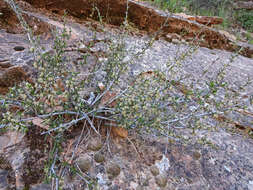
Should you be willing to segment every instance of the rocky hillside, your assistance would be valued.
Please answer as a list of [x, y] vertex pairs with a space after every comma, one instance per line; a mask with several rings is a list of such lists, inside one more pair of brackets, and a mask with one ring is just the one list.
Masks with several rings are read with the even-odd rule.
[[[253, 46], [236, 40], [233, 35], [223, 31], [219, 31], [212, 26], [221, 22], [219, 17], [196, 17], [183, 14], [176, 15], [156, 9], [146, 2], [131, 0], [109, 0], [105, 1], [75, 0], [71, 1], [65, 0], [17, 0], [15, 7], [12, 0], [0, 0], [0, 149], [0, 190], [15, 189], [21, 190], [76, 189], [101, 189], [146, 190], [155, 189], [205, 190], [229, 190], [234, 189], [253, 190], [253, 108], [252, 104], [253, 86], [251, 82], [253, 78]], [[133, 127], [127, 130], [107, 116], [110, 111], [117, 108], [115, 100], [108, 103], [108, 99], [113, 100], [120, 88], [115, 88], [109, 91], [104, 78], [105, 72], [94, 70], [114, 56], [116, 51], [110, 52], [114, 43], [122, 43], [125, 49], [116, 55], [124, 55], [119, 64], [123, 65], [131, 59], [128, 70], [123, 74], [118, 86], [122, 88], [130, 81], [129, 89], [137, 83], [139, 76], [159, 78], [157, 71], [167, 71], [168, 63], [180, 63], [175, 72], [174, 80], [176, 85], [169, 91], [163, 91], [176, 98], [179, 103], [169, 111], [182, 113], [180, 119], [170, 118], [165, 132], [137, 130]], [[58, 94], [54, 103], [35, 95], [46, 89], [46, 84], [39, 82], [40, 68], [35, 65], [43, 56], [47, 57], [40, 62], [45, 65], [51, 63], [49, 57], [59, 59], [63, 80], [54, 79], [53, 87], [64, 93], [67, 88], [64, 78], [68, 78], [66, 73], [79, 71], [75, 78], [79, 82], [90, 80], [88, 84], [81, 92], [91, 113], [97, 97], [101, 97], [97, 110], [102, 111], [104, 115], [89, 115], [81, 120], [75, 112], [68, 115], [66, 105], [69, 100], [74, 100], [74, 94], [67, 100]], [[231, 84], [231, 94], [235, 95], [226, 98], [226, 91], [214, 92], [214, 99], [225, 97], [227, 105], [235, 97], [238, 104], [243, 103], [244, 107], [234, 106], [231, 112], [215, 112], [196, 121], [200, 123], [192, 123], [189, 112], [195, 115], [199, 100], [197, 96], [189, 97], [190, 104], [187, 112], [183, 112], [184, 106], [180, 107], [180, 101], [192, 91], [201, 87], [193, 84], [203, 85], [220, 77], [223, 69], [228, 67], [223, 80]], [[23, 96], [17, 98], [18, 92], [11, 96], [13, 87], [21, 85], [21, 89], [26, 89], [28, 84], [40, 88], [36, 92], [32, 103], [41, 102], [48, 112], [37, 114], [27, 111], [32, 105], [22, 105]], [[62, 35], [54, 31], [64, 31], [70, 31], [66, 44], [57, 58], [54, 57], [55, 40]], [[15, 130], [16, 123], [9, 119], [7, 114], [17, 116], [19, 112], [26, 113], [19, 124], [25, 120], [25, 131]], [[60, 127], [57, 114], [62, 113], [63, 121], [70, 122], [65, 131], [58, 131], [50, 126], [54, 122]], [[33, 41], [33, 35], [39, 37], [40, 41]], [[95, 73], [93, 81], [87, 77]], [[53, 122], [48, 123], [47, 113]], [[127, 20], [129, 24], [125, 28], [123, 24]], [[25, 99], [31, 98], [27, 92]], [[162, 85], [163, 78], [157, 84]], [[152, 83], [154, 89], [157, 83]], [[50, 73], [49, 69], [44, 73]], [[148, 90], [142, 95], [148, 94]], [[134, 115], [139, 114], [135, 110]]]

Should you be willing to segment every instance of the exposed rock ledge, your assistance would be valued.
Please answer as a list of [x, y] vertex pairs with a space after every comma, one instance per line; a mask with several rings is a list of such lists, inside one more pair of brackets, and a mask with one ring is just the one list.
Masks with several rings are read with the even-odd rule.
[[[238, 134], [232, 134], [225, 130], [222, 125], [218, 125], [217, 130], [212, 131], [204, 130], [197, 131], [197, 135], [206, 137], [217, 149], [199, 143], [186, 145], [178, 142], [172, 142], [165, 138], [158, 139], [150, 137], [143, 137], [130, 133], [129, 138], [133, 144], [125, 139], [111, 141], [110, 147], [112, 155], [108, 153], [106, 139], [101, 139], [92, 135], [88, 138], [83, 140], [78, 149], [74, 163], [78, 163], [83, 171], [88, 173], [92, 177], [96, 177], [99, 189], [114, 189], [149, 190], [166, 189], [196, 190], [200, 189], [215, 190], [245, 189], [246, 190], [253, 190], [253, 140]], [[42, 129], [32, 126], [26, 135], [15, 132], [0, 133], [0, 188], [24, 190], [24, 185], [32, 190], [47, 190], [51, 187], [46, 184], [41, 184], [44, 166], [47, 154], [45, 144], [45, 137], [40, 135]], [[24, 35], [10, 34], [0, 30], [0, 63], [1, 68], [0, 72], [2, 77], [9, 77], [8, 72], [15, 71], [18, 80], [22, 80], [27, 77], [17, 65], [28, 66], [32, 61], [32, 57], [28, 51], [29, 45]], [[154, 45], [145, 54], [141, 60], [136, 60], [131, 69], [133, 73], [162, 67], [169, 57], [174, 58], [178, 52], [182, 53], [187, 50], [187, 46], [174, 44], [161, 40], [157, 40]], [[200, 48], [193, 55], [185, 60], [182, 65], [186, 74], [198, 74], [205, 66], [210, 66], [210, 76], [223, 65], [230, 61], [232, 53], [218, 50], [212, 50], [205, 48]], [[88, 42], [95, 40], [93, 50], [100, 52], [103, 40], [113, 36], [111, 28], [105, 28], [105, 34], [97, 32], [96, 39], [92, 38], [90, 29], [83, 25], [67, 20], [67, 27], [72, 29], [76, 39]], [[231, 64], [231, 69], [228, 74], [232, 82], [244, 82], [246, 76], [252, 77], [253, 69], [253, 60], [242, 56], [237, 56]], [[63, 181], [65, 189], [85, 189], [83, 182], [78, 176], [71, 176], [71, 173], [66, 172]], [[82, 131], [78, 130], [67, 140], [63, 148], [67, 158], [71, 157], [73, 151]], [[136, 48], [136, 51], [140, 50], [147, 40], [145, 37], [127, 36], [126, 41], [127, 46]], [[29, 14], [35, 18], [54, 27], [64, 26], [62, 22], [53, 20], [45, 16]], [[26, 50], [14, 53], [16, 46], [23, 46]], [[69, 55], [77, 62], [80, 55]], [[13, 85], [3, 81], [3, 86]], [[89, 59], [89, 65], [92, 64], [93, 59]], [[50, 41], [42, 45], [49, 45]], [[14, 66], [18, 70], [12, 70]], [[219, 60], [217, 64], [212, 63]]]
[[[179, 35], [187, 42], [192, 42], [194, 41], [204, 47], [219, 49], [223, 49], [229, 51], [238, 51], [243, 48], [239, 53], [248, 57], [252, 57], [253, 53], [253, 46], [248, 44], [234, 42], [234, 40], [214, 29], [198, 23], [197, 22], [188, 20], [178, 16], [171, 15], [155, 9], [143, 3], [133, 0], [129, 0], [129, 6], [128, 13], [129, 21], [135, 24], [139, 29], [147, 31], [151, 33], [157, 31], [166, 23], [166, 25], [162, 28], [160, 36], [165, 36], [171, 33], [175, 33]], [[63, 14], [65, 11], [71, 15], [80, 18], [92, 17], [98, 19], [98, 9], [100, 15], [108, 22], [115, 25], [121, 25], [124, 21], [126, 15], [127, 5], [127, 0], [107, 0], [106, 2], [103, 0], [76, 0], [72, 1], [66, 0], [39, 0], [35, 1], [31, 0], [24, 0], [37, 7], [46, 9], [59, 14]], [[97, 6], [97, 10], [93, 9]]]

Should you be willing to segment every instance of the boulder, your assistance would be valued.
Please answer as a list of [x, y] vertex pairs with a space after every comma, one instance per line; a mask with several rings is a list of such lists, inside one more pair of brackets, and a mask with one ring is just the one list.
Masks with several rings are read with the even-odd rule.
[[[180, 35], [183, 39], [207, 48], [223, 49], [229, 51], [239, 51], [239, 53], [248, 57], [252, 56], [253, 52], [243, 48], [240, 52], [241, 46], [218, 31], [204, 25], [211, 20], [206, 17], [198, 17], [187, 19], [168, 13], [169, 14], [157, 10], [141, 2], [133, 0], [130, 0], [127, 7], [127, 0], [107, 0], [106, 3], [102, 0], [76, 0], [72, 1], [64, 0], [37, 0], [39, 1], [25, 0], [36, 7], [37, 7], [46, 9], [55, 13], [61, 14], [64, 10], [73, 16], [82, 19], [86, 19], [89, 17], [99, 20], [103, 19], [105, 21], [111, 24], [119, 26], [125, 21], [126, 13], [128, 9], [128, 20], [141, 30], [147, 31], [149, 33], [155, 33], [159, 30], [160, 36], [165, 36], [170, 33], [175, 33]], [[217, 23], [217, 19], [213, 22]], [[198, 22], [203, 24], [196, 23]]]

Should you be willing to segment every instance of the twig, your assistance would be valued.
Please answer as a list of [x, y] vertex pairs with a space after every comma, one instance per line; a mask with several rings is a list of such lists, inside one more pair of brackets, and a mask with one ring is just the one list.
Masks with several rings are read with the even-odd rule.
[[7, 126], [9, 125], [7, 125], [1, 124], [0, 127], [0, 129], [5, 128]]
[[78, 139], [78, 141], [73, 151], [70, 162], [72, 163], [73, 160], [78, 146], [79, 146], [81, 139], [83, 135], [84, 129], [86, 125], [86, 120], [85, 122], [80, 135]]
[[38, 115], [35, 117], [28, 118], [20, 120], [21, 121], [29, 121], [34, 119], [38, 117], [41, 118], [45, 118], [53, 116], [66, 114], [77, 115], [82, 115], [80, 113], [71, 111], [66, 111], [62, 112], [55, 112], [47, 114], [42, 115]]
[[41, 135], [48, 134], [59, 129], [63, 128], [67, 129], [73, 125], [78, 123], [78, 122], [83, 120], [86, 119], [87, 116], [86, 115], [78, 119], [74, 120], [73, 120], [70, 122], [63, 124], [62, 124], [59, 126], [55, 128], [49, 130], [45, 132], [41, 133]]
[[127, 137], [126, 136], [127, 139], [131, 144], [134, 148], [134, 149], [140, 158], [141, 158], [141, 156], [133, 142]]
[[107, 131], [106, 142], [107, 148], [110, 155], [112, 155], [110, 148], [110, 144], [108, 143], [110, 143], [109, 138], [110, 140], [111, 128], [113, 127], [109, 127], [108, 129], [107, 127]]
[[90, 182], [86, 180], [83, 176], [82, 176], [78, 173], [80, 172], [82, 175], [85, 175], [81, 170], [79, 166], [78, 165], [77, 163], [76, 166], [77, 167], [79, 171], [79, 172], [78, 172], [77, 171], [77, 175], [88, 184], [90, 184]]
[[115, 81], [112, 81], [104, 92], [100, 95], [99, 94], [91, 104], [92, 107], [98, 100], [99, 100], [109, 91], [112, 86], [114, 82]]
[[127, 88], [117, 95], [115, 96], [110, 100], [107, 100], [109, 101], [104, 104], [107, 105], [108, 105], [117, 99], [121, 96], [123, 95], [121, 94], [123, 94], [128, 90], [129, 86]]
[[0, 100], [0, 104], [2, 104], [3, 105], [7, 103], [8, 104], [13, 104], [21, 106], [21, 103], [17, 101], [8, 100], [2, 99]]
[[93, 124], [93, 123], [87, 115], [85, 113], [85, 116], [84, 116], [94, 131], [100, 136], [99, 132], [97, 131]]
[[54, 188], [54, 184], [52, 181], [51, 189], [54, 190], [55, 189], [58, 190], [58, 181], [56, 176], [57, 176], [55, 171], [54, 168], [55, 165], [58, 152], [58, 148], [57, 147], [55, 153], [53, 163], [51, 164], [50, 171], [53, 175], [54, 176], [53, 179], [54, 180], [56, 181], [55, 184], [56, 187]]
[[111, 121], [117, 121], [115, 119], [111, 119], [107, 117], [100, 116], [96, 116], [94, 115], [95, 118], [106, 120]]
[[188, 119], [194, 116], [195, 117], [202, 117], [208, 115], [212, 115], [217, 113], [219, 112], [213, 111], [215, 112], [204, 113], [193, 115], [195, 114], [190, 114], [184, 117], [171, 120], [163, 122], [160, 123], [162, 124], [169, 124], [184, 120]]

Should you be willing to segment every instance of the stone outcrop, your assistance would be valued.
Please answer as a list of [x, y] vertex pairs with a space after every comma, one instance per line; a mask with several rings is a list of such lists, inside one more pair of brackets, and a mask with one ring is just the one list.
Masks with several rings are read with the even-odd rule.
[[140, 30], [144, 30], [151, 33], [159, 31], [161, 37], [170, 33], [175, 33], [181, 36], [185, 41], [198, 43], [200, 45], [204, 47], [228, 50], [229, 51], [239, 51], [241, 47], [242, 49], [239, 53], [249, 57], [253, 55], [253, 47], [243, 47], [239, 44], [216, 30], [193, 21], [177, 16], [166, 14], [144, 4], [138, 1], [130, 0], [127, 8], [127, 0], [106, 0], [108, 1], [100, 0], [93, 1], [89, 0], [76, 0], [72, 1], [64, 0], [66, 1], [58, 0], [37, 0], [39, 1], [25, 0], [28, 2], [37, 7], [61, 14], [65, 11], [72, 16], [83, 19], [90, 17], [97, 19], [103, 18], [106, 21], [111, 24], [120, 25], [124, 22], [126, 15], [126, 11], [128, 8], [128, 15], [129, 21], [135, 24]]
[[[157, 138], [143, 134], [139, 135], [130, 130], [128, 134], [113, 130], [111, 131], [127, 138], [121, 138], [113, 139], [113, 136], [97, 136], [91, 132], [81, 131], [82, 127], [74, 129], [70, 132], [66, 132], [66, 138], [62, 145], [62, 154], [59, 160], [64, 162], [58, 169], [63, 171], [60, 185], [65, 189], [84, 189], [88, 186], [85, 180], [89, 180], [100, 189], [134, 189], [138, 190], [175, 189], [186, 189], [190, 190], [201, 189], [249, 189], [253, 188], [252, 160], [253, 154], [253, 142], [251, 138], [240, 135], [240, 131], [236, 131], [237, 134], [230, 133], [232, 126], [226, 130], [223, 125], [215, 122], [216, 130], [196, 130], [196, 136], [190, 136], [192, 130], [182, 129], [181, 133], [186, 140], [205, 137], [207, 141], [190, 142], [186, 145], [170, 138]], [[4, 132], [0, 131], [0, 188], [46, 190], [50, 189], [50, 184], [43, 184], [44, 171], [49, 149], [54, 145], [47, 137], [40, 135], [44, 130], [40, 122], [34, 122], [27, 134], [10, 131]], [[234, 61], [230, 61], [234, 55], [230, 52], [214, 50], [201, 47], [182, 62], [182, 75], [192, 75], [195, 81], [201, 76], [201, 81], [206, 79], [201, 75], [204, 68], [209, 68], [205, 77], [214, 77], [216, 72], [224, 65], [229, 63], [230, 67], [227, 76], [229, 82], [243, 86], [247, 77], [252, 77], [253, 67], [253, 60], [239, 55], [235, 57]], [[24, 34], [10, 34], [0, 29], [0, 88], [6, 88], [28, 78], [33, 60], [33, 56], [27, 50], [29, 46]], [[100, 57], [104, 58], [108, 40], [114, 38], [118, 31], [103, 25], [104, 34], [96, 31], [96, 36], [91, 35], [94, 30], [89, 28], [84, 24], [76, 23], [66, 18], [66, 27], [72, 30], [73, 39], [71, 43], [76, 45], [67, 48], [67, 56], [72, 58], [71, 64], [79, 65], [81, 57], [86, 53], [90, 42], [92, 53], [87, 59], [87, 64], [80, 68], [80, 72], [88, 72]], [[181, 54], [188, 51], [189, 46], [171, 43], [162, 39], [157, 40], [140, 59], [134, 59], [126, 78], [130, 78], [134, 75], [150, 70], [156, 70], [163, 67], [168, 58], [173, 61]], [[139, 8], [140, 12], [146, 19], [137, 14], [139, 4], [134, 5], [130, 0], [131, 7], [129, 17], [139, 28], [148, 32], [155, 32], [160, 25], [152, 22], [161, 22], [162, 13], [150, 8]], [[191, 21], [174, 16], [168, 19], [171, 25], [166, 27], [162, 32], [162, 36], [172, 31], [179, 40], [191, 34], [182, 35], [182, 29], [187, 26], [192, 27], [190, 33], [203, 27], [205, 32], [211, 31], [209, 37], [220, 38], [221, 34], [214, 30]], [[39, 7], [45, 5], [44, 8], [60, 14], [65, 6], [62, 2], [51, 0], [29, 1]], [[124, 38], [127, 47], [134, 48], [134, 52], [139, 51], [148, 41], [146, 37], [130, 35]], [[51, 19], [45, 15], [26, 13], [50, 27], [63, 27], [63, 23], [55, 17]], [[110, 21], [116, 25], [123, 21], [124, 15], [116, 10], [111, 10], [110, 17], [115, 18]], [[223, 37], [225, 44], [213, 43], [215, 39], [210, 39], [210, 45], [217, 44], [214, 48], [225, 48], [229, 38]], [[74, 6], [76, 2], [66, 1], [67, 5], [73, 10], [73, 15], [82, 17], [81, 12], [75, 12]], [[85, 178], [73, 174], [71, 169], [78, 165]], [[245, 126], [252, 124], [251, 112], [245, 120]], [[124, 1], [111, 1], [107, 2], [115, 2], [114, 8], [120, 5], [124, 8]], [[50, 46], [52, 42], [43, 40], [47, 36], [42, 36], [42, 45]], [[87, 48], [77, 52], [79, 43]], [[246, 96], [252, 94], [252, 85], [248, 90]], [[93, 21], [93, 25], [98, 29], [100, 25]], [[53, 170], [57, 171], [58, 160]], [[42, 33], [47, 33], [47, 30], [41, 30]], [[86, 13], [82, 12], [84, 19]], [[104, 90], [102, 84], [100, 90]], [[104, 8], [101, 4], [99, 9]], [[130, 57], [131, 52], [127, 52]], [[89, 8], [86, 7], [89, 14]]]
[[196, 22], [207, 26], [218, 25], [223, 23], [223, 18], [214, 16], [213, 17], [211, 16], [195, 16], [187, 15], [183, 13], [177, 13], [174, 15], [180, 16], [188, 20], [196, 21]]

